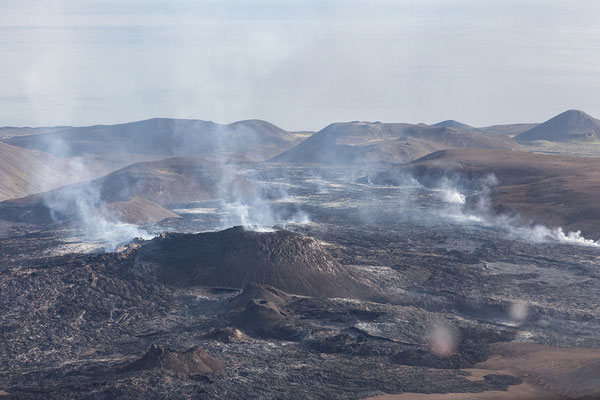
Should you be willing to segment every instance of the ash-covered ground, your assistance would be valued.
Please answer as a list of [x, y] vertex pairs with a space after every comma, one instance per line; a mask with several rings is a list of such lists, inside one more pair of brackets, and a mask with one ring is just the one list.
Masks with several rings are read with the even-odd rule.
[[[137, 240], [112, 253], [100, 249], [118, 247], [85, 229], [58, 226], [51, 229], [35, 229], [27, 225], [4, 226], [0, 240], [2, 262], [0, 279], [0, 394], [16, 398], [170, 398], [359, 399], [386, 393], [481, 393], [521, 384], [526, 375], [491, 371], [474, 380], [468, 369], [492, 357], [490, 343], [518, 341], [573, 348], [600, 348], [599, 267], [600, 248], [589, 242], [561, 242], [560, 238], [495, 223], [464, 211], [465, 194], [448, 186], [430, 190], [407, 178], [405, 186], [379, 186], [368, 184], [368, 170], [270, 165], [250, 168], [241, 172], [264, 189], [264, 195], [252, 201], [212, 201], [170, 205], [170, 209], [183, 217], [140, 229], [148, 238], [165, 231], [191, 233], [216, 231], [242, 224], [256, 231], [252, 235], [275, 235], [273, 252], [277, 254], [279, 231], [269, 232], [272, 225], [315, 238], [331, 260], [366, 289], [355, 296], [324, 298], [282, 292], [266, 285], [239, 287], [209, 287], [166, 279], [168, 269], [184, 262], [177, 258], [157, 268], [147, 254], [152, 242]], [[254, 236], [235, 229], [225, 240], [242, 243], [229, 265], [252, 264]], [[196, 345], [205, 350], [201, 357], [191, 350]]]

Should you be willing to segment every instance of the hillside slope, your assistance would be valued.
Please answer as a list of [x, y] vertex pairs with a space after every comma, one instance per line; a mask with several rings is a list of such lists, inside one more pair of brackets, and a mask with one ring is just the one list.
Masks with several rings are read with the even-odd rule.
[[272, 162], [295, 163], [345, 164], [382, 161], [386, 162], [403, 163], [411, 161], [430, 153], [443, 149], [456, 148], [479, 148], [488, 149], [519, 150], [519, 145], [507, 137], [492, 137], [473, 132], [462, 131], [451, 128], [395, 123], [348, 122], [331, 124], [295, 147], [271, 159]]
[[7, 143], [25, 148], [45, 151], [62, 156], [71, 156], [88, 154], [101, 155], [130, 154], [162, 155], [166, 156], [195, 155], [213, 159], [228, 157], [237, 160], [263, 160], [290, 148], [300, 141], [297, 137], [265, 121], [255, 120], [241, 121], [227, 125], [219, 124], [208, 121], [160, 118], [114, 125], [101, 125], [70, 128], [58, 132], [18, 137], [7, 139]]
[[423, 182], [432, 181], [440, 177], [459, 173], [468, 182], [494, 173], [498, 181], [498, 185], [491, 188], [489, 194], [492, 207], [496, 212], [514, 213], [534, 222], [540, 222], [552, 227], [562, 227], [566, 231], [574, 231], [581, 230], [584, 236], [600, 240], [600, 204], [597, 200], [600, 193], [600, 158], [569, 157], [516, 152], [481, 150], [448, 150], [435, 153], [418, 160], [405, 167]]
[[600, 121], [579, 110], [568, 110], [533, 128], [516, 136], [515, 140], [520, 143], [524, 143], [541, 140], [557, 142], [596, 142], [600, 141]]
[[91, 178], [87, 169], [85, 174], [80, 175], [74, 164], [78, 161], [72, 160], [65, 160], [43, 152], [16, 147], [0, 142], [0, 201], [28, 196], [29, 195], [46, 191], [81, 180]]
[[178, 157], [158, 161], [137, 163], [114, 172], [99, 179], [74, 184], [50, 191], [14, 200], [0, 202], [0, 219], [44, 225], [56, 222], [68, 221], [78, 218], [87, 218], [91, 214], [98, 213], [104, 217], [132, 223], [142, 223], [158, 221], [178, 216], [163, 207], [168, 204], [207, 200], [234, 196], [238, 198], [255, 194], [259, 190], [254, 184], [230, 171], [217, 168], [213, 164], [194, 157]]

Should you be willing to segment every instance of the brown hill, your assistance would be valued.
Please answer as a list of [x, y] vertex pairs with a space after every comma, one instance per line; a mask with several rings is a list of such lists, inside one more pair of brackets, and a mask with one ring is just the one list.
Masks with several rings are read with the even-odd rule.
[[286, 340], [293, 340], [299, 337], [299, 333], [295, 328], [295, 321], [292, 314], [282, 309], [276, 304], [267, 300], [253, 299], [247, 303], [246, 308], [231, 313], [230, 317], [233, 323], [255, 336], [265, 338], [274, 338]]
[[222, 231], [196, 234], [167, 233], [152, 240], [138, 250], [139, 260], [158, 264], [158, 278], [169, 284], [179, 286], [209, 286], [242, 288], [251, 283], [273, 286], [289, 293], [322, 297], [349, 297], [364, 296], [366, 290], [353, 279], [345, 269], [331, 257], [318, 241], [310, 237], [283, 230], [277, 230], [273, 232], [259, 232], [247, 231], [239, 226]]
[[260, 190], [249, 181], [228, 170], [226, 166], [220, 166], [196, 157], [177, 157], [158, 161], [137, 163], [114, 172], [93, 182], [98, 189], [102, 200], [109, 203], [116, 201], [127, 201], [136, 197], [144, 198], [161, 205], [214, 199], [231, 196], [245, 196], [256, 193]]
[[486, 379], [494, 374], [503, 374], [512, 375], [522, 379], [522, 383], [510, 386], [506, 391], [494, 390], [477, 393], [453, 393], [439, 394], [409, 393], [372, 397], [367, 400], [453, 400], [457, 399], [468, 400], [554, 400], [577, 399], [600, 399], [600, 350], [587, 348], [569, 348], [553, 347], [532, 343], [505, 342], [488, 345], [489, 359], [461, 372], [469, 375], [472, 380]]
[[161, 118], [114, 125], [101, 125], [70, 128], [52, 133], [16, 137], [6, 140], [10, 144], [31, 149], [48, 151], [60, 156], [72, 156], [88, 154], [99, 155], [132, 154], [175, 156], [195, 155], [207, 158], [220, 158], [229, 157], [234, 160], [264, 160], [292, 147], [300, 141], [297, 137], [265, 121], [255, 120], [242, 121], [226, 125], [208, 121]]
[[438, 150], [453, 148], [479, 148], [488, 149], [519, 150], [519, 145], [511, 139], [506, 137], [495, 137], [478, 133], [450, 128], [394, 123], [349, 122], [332, 124], [325, 128], [291, 149], [271, 159], [272, 162], [295, 163], [305, 163], [344, 164], [379, 161], [401, 163], [408, 162]]
[[127, 201], [107, 203], [106, 207], [109, 214], [119, 221], [131, 224], [140, 224], [163, 221], [163, 220], [171, 218], [180, 218], [179, 215], [147, 199], [138, 197], [135, 197]]
[[541, 140], [557, 142], [596, 142], [600, 141], [600, 121], [579, 110], [568, 110], [533, 128], [516, 136], [515, 140], [520, 143], [524, 143]]
[[516, 213], [533, 221], [543, 223], [551, 227], [562, 227], [567, 231], [581, 230], [584, 235], [596, 239], [600, 239], [600, 204], [597, 200], [600, 193], [600, 158], [579, 158], [518, 152], [479, 150], [445, 150], [427, 156], [415, 161], [403, 169], [414, 173], [422, 182], [433, 181], [437, 178], [445, 175], [458, 174], [464, 178], [465, 185], [493, 173], [500, 183], [489, 191], [492, 206], [496, 211]]
[[43, 152], [16, 147], [0, 142], [0, 201], [28, 196], [32, 194], [46, 191], [84, 179], [89, 179], [90, 175], [78, 176], [71, 164], [72, 160], [65, 160]]
[[271, 286], [251, 283], [246, 286], [242, 292], [231, 300], [227, 306], [229, 311], [228, 316], [233, 324], [256, 336], [266, 338], [277, 338], [287, 340], [296, 340], [299, 336], [299, 332], [297, 328], [297, 321], [291, 311], [285, 308], [287, 304], [291, 302], [294, 296], [289, 295], [282, 291]]
[[74, 184], [47, 192], [0, 203], [0, 219], [37, 224], [50, 224], [57, 221], [68, 221], [81, 217], [81, 213], [98, 212], [108, 219], [117, 219], [132, 223], [155, 222], [178, 216], [162, 206], [174, 203], [182, 203], [220, 198], [249, 196], [257, 193], [259, 188], [247, 180], [231, 172], [195, 157], [178, 157], [158, 161], [138, 163], [121, 169], [96, 180]]

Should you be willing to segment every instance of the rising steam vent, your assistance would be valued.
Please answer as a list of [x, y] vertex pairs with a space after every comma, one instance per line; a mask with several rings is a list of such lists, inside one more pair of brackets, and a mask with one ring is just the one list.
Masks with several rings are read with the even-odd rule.
[[181, 352], [164, 348], [162, 346], [153, 344], [147, 352], [139, 359], [124, 367], [122, 371], [134, 371], [156, 369], [160, 369], [186, 375], [195, 374], [208, 374], [223, 369], [223, 364], [210, 356], [201, 348], [197, 346]]
[[364, 290], [347, 272], [341, 265], [334, 260], [314, 238], [282, 230], [271, 232], [259, 232], [247, 231], [240, 227], [235, 227], [223, 231], [211, 233], [189, 234], [168, 233], [154, 239], [140, 249], [139, 260], [159, 263], [159, 279], [166, 283], [178, 286], [220, 286], [242, 288], [251, 283], [270, 285], [289, 293], [322, 297], [362, 297]]

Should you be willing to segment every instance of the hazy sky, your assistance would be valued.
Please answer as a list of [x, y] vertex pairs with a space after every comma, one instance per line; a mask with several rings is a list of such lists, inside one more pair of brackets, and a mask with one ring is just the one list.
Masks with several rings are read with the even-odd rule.
[[0, 125], [82, 125], [123, 122], [161, 116], [202, 119], [226, 122], [252, 118], [266, 119], [286, 129], [319, 129], [331, 122], [354, 120], [433, 123], [450, 118], [478, 126], [500, 123], [542, 121], [568, 108], [578, 108], [600, 118], [600, 1], [562, 0], [367, 0], [264, 0], [260, 1], [206, 0], [2, 0], [0, 18]]

